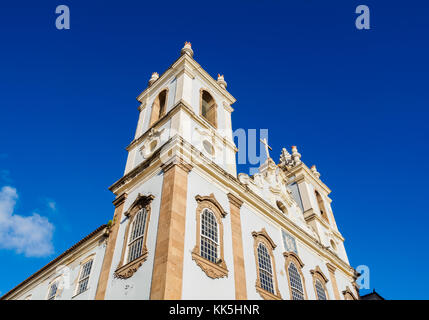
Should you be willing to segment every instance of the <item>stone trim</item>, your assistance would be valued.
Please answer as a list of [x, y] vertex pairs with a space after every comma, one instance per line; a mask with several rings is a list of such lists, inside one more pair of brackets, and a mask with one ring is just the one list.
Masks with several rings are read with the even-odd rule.
[[[149, 127], [151, 127], [158, 121], [166, 114], [167, 105], [168, 101], [169, 88], [167, 87], [159, 91], [158, 95], [157, 95], [152, 104], [151, 113], [149, 121]], [[158, 101], [159, 104], [159, 102], [159, 97], [162, 92], [166, 91], [165, 103], [163, 112], [159, 115], [159, 117], [158, 118], [156, 114], [153, 113], [156, 111], [159, 113], [159, 111], [160, 105], [159, 105], [157, 111], [154, 107], [156, 102]]]
[[161, 201], [159, 216], [156, 245], [151, 285], [150, 299], [155, 300], [168, 299], [173, 300], [180, 300], [182, 296], [183, 266], [186, 218], [187, 192], [189, 165], [175, 163], [177, 165], [171, 165], [166, 169], [164, 166], [164, 172]]
[[241, 200], [236, 196], [231, 193], [228, 193], [227, 196], [230, 203], [231, 204], [235, 206], [236, 208], [240, 209], [243, 203], [243, 201]]
[[[120, 262], [114, 274], [115, 278], [126, 279], [131, 277], [146, 260], [148, 256], [148, 250], [146, 245], [148, 228], [149, 226], [151, 211], [151, 203], [155, 196], [151, 195], [146, 196], [139, 193], [136, 199], [129, 208], [124, 214], [128, 219], [128, 223], [125, 232], [122, 249]], [[126, 263], [125, 253], [127, 252], [129, 237], [130, 228], [137, 213], [141, 208], [145, 208], [147, 213], [145, 224], [145, 228], [144, 232], [142, 252], [140, 257], [128, 263]]]
[[316, 280], [319, 280], [322, 285], [325, 292], [326, 298], [328, 300], [330, 300], [329, 293], [326, 287], [326, 283], [329, 281], [328, 279], [323, 273], [319, 266], [315, 266], [317, 267], [309, 272], [313, 275], [313, 288], [315, 293], [316, 301], [318, 298], [316, 287]]
[[231, 220], [232, 246], [233, 252], [234, 270], [235, 292], [235, 296], [236, 300], [247, 300], [247, 292], [246, 281], [245, 268], [243, 248], [242, 231], [241, 224], [240, 209], [243, 203], [240, 199], [231, 193], [228, 193], [227, 196], [230, 202]]
[[337, 300], [341, 300], [339, 293], [338, 287], [335, 274], [336, 268], [332, 264], [328, 263], [326, 265], [328, 269], [329, 274], [331, 281], [335, 299]]
[[357, 300], [357, 299], [353, 293], [348, 286], [346, 286], [346, 290], [342, 291], [343, 296], [344, 294], [344, 299], [347, 300]]
[[[275, 243], [273, 241], [269, 236], [264, 227], [261, 231], [257, 232], [251, 232], [254, 239], [254, 251], [256, 267], [256, 273], [257, 277], [255, 285], [256, 290], [264, 300], [281, 300], [282, 298], [278, 286], [277, 275], [274, 256], [273, 251], [276, 247]], [[272, 270], [273, 274], [273, 278], [274, 294], [263, 289], [261, 285], [260, 278], [260, 272], [259, 267], [258, 254], [257, 250], [259, 243], [264, 244], [268, 250], [271, 260]]]
[[285, 269], [288, 281], [289, 291], [291, 301], [292, 299], [292, 289], [289, 272], [289, 267], [290, 263], [294, 263], [297, 267], [297, 269], [300, 275], [303, 290], [304, 298], [306, 301], [308, 299], [306, 287], [304, 273], [303, 275], [302, 269], [304, 266], [304, 264], [297, 254], [293, 252], [284, 252], [283, 255], [285, 258]]
[[[205, 88], [200, 88], [199, 108], [199, 115], [208, 123], [213, 127], [216, 129], [217, 129], [218, 125], [218, 115], [217, 117], [218, 106], [215, 99], [213, 94], [211, 93], [209, 89]], [[210, 95], [214, 102], [214, 104], [212, 108], [214, 108], [214, 123], [210, 122], [207, 118], [203, 116], [202, 111], [202, 103], [203, 99], [202, 99], [204, 91], [208, 93]]]
[[[208, 277], [215, 279], [224, 277], [228, 275], [228, 271], [224, 257], [224, 235], [222, 219], [227, 214], [216, 199], [213, 193], [208, 196], [203, 196], [197, 195], [195, 198], [198, 203], [196, 211], [196, 244], [192, 252], [192, 258], [201, 269], [205, 272]], [[205, 209], [209, 209], [214, 214], [218, 227], [219, 235], [218, 233], [219, 243], [219, 259], [218, 263], [214, 263], [202, 257], [200, 252], [201, 236], [201, 215]]]
[[176, 166], [180, 167], [181, 169], [187, 173], [188, 173], [192, 170], [193, 166], [192, 165], [187, 163], [181, 158], [176, 157], [170, 161], [169, 162], [162, 165], [161, 166], [162, 171], [163, 169], [164, 174], [171, 169]]

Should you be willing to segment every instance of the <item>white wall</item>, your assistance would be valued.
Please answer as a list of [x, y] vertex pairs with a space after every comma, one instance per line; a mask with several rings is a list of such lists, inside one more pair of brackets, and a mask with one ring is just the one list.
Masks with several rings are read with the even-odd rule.
[[[189, 174], [188, 179], [187, 206], [186, 215], [184, 261], [182, 299], [235, 299], [234, 273], [233, 254], [231, 232], [231, 219], [229, 201], [225, 192], [216, 187], [214, 181], [209, 181], [199, 175], [194, 168]], [[196, 214], [197, 202], [194, 197], [198, 195], [205, 196], [209, 195], [213, 193], [216, 199], [228, 214], [223, 218], [224, 240], [223, 238], [224, 248], [224, 257], [227, 268], [229, 272], [227, 277], [216, 279], [210, 279], [198, 265], [192, 259], [191, 253], [196, 244]]]
[[[29, 289], [18, 295], [15, 299], [22, 300], [31, 295], [31, 300], [46, 300], [51, 281], [61, 276], [64, 281], [64, 288], [58, 291], [59, 294], [57, 295], [56, 300], [94, 300], [100, 272], [105, 252], [105, 243], [97, 243], [86, 249], [79, 252], [77, 258], [68, 264], [59, 262], [49, 270], [49, 272], [44, 273], [37, 277], [35, 283], [30, 285], [29, 284]], [[90, 256], [94, 259], [91, 271], [87, 290], [79, 295], [76, 295], [77, 284], [81, 266], [81, 263]], [[62, 274], [56, 272], [57, 267], [61, 265], [66, 266], [68, 271]]]
[[122, 214], [120, 221], [120, 226], [118, 232], [116, 245], [113, 257], [105, 299], [149, 299], [156, 242], [157, 237], [158, 225], [163, 179], [163, 175], [161, 172], [140, 183], [130, 191], [124, 204], [123, 213], [127, 210], [137, 197], [139, 193], [146, 195], [150, 194], [156, 196], [151, 203], [151, 212], [148, 227], [146, 244], [148, 251], [148, 258], [132, 277], [125, 279], [114, 278], [113, 274], [120, 262], [125, 235], [125, 229], [130, 220]]

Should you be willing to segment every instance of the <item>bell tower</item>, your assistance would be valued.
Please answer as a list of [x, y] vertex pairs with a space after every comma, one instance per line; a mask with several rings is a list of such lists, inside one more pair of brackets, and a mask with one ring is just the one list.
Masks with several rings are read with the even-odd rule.
[[348, 260], [344, 245], [344, 239], [338, 230], [331, 206], [332, 200], [328, 197], [331, 191], [320, 179], [321, 175], [314, 164], [310, 169], [301, 160], [301, 156], [296, 146], [292, 146], [291, 150], [291, 154], [284, 148], [280, 158], [280, 165], [288, 177], [288, 188], [290, 189], [295, 200], [301, 209], [306, 222], [314, 232], [318, 240], [321, 244], [344, 260], [348, 262]]
[[138, 123], [134, 139], [127, 148], [128, 158], [124, 174], [128, 173], [159, 150], [161, 146], [174, 137], [179, 137], [190, 146], [192, 151], [189, 157], [198, 154], [198, 159], [201, 155], [206, 161], [213, 162], [231, 175], [236, 176], [236, 169], [235, 154], [237, 150], [233, 140], [231, 120], [232, 105], [236, 100], [227, 90], [227, 84], [223, 75], [219, 74], [216, 81], [193, 59], [194, 53], [190, 43], [186, 42], [180, 53], [180, 57], [162, 74], [153, 73], [149, 81], [148, 86], [136, 99], [140, 102]]

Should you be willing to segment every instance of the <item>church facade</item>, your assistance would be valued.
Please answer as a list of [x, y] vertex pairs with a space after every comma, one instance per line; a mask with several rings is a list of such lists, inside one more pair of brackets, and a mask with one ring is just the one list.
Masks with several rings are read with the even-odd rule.
[[162, 75], [153, 74], [146, 89], [137, 98], [140, 104], [137, 128], [134, 139], [127, 148], [128, 157], [123, 177], [109, 187], [116, 197], [114, 201], [115, 210], [112, 221], [100, 227], [2, 297], [6, 299], [244, 299], [300, 300], [304, 299], [337, 300], [359, 299], [355, 270], [350, 266], [344, 246], [344, 239], [339, 231], [331, 208], [330, 189], [322, 182], [315, 166], [309, 168], [302, 161], [297, 148], [283, 149], [278, 163], [270, 158], [267, 143], [267, 159], [253, 176], [236, 172], [236, 147], [233, 137], [231, 115], [235, 99], [227, 90], [227, 83], [220, 74], [216, 81], [195, 61], [190, 43], [185, 43], [180, 56]]

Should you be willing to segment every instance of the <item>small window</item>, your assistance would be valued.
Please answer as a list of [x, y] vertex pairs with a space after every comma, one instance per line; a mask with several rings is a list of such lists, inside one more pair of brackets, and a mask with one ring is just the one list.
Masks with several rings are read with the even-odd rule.
[[292, 298], [294, 300], [304, 300], [304, 294], [301, 277], [295, 264], [293, 262], [289, 264], [288, 270], [290, 285], [291, 286]]
[[135, 217], [133, 222], [129, 241], [128, 248], [128, 262], [133, 261], [141, 256], [143, 251], [144, 236], [145, 232], [147, 212], [145, 208], [141, 208], [138, 212]]
[[80, 274], [79, 278], [77, 294], [79, 294], [87, 290], [88, 288], [88, 284], [91, 271], [93, 262], [92, 258], [91, 260], [90, 260], [82, 265]]
[[262, 243], [259, 243], [258, 248], [258, 257], [259, 271], [260, 281], [262, 289], [263, 289], [273, 294], [274, 294], [273, 278], [271, 262], [271, 259], [267, 249]]
[[150, 122], [150, 126], [151, 126], [160, 119], [164, 116], [166, 110], [167, 94], [167, 88], [160, 93], [154, 101], [152, 107]]
[[201, 108], [200, 106], [201, 115], [205, 120], [209, 122], [212, 126], [216, 128], [217, 126], [217, 106], [214, 99], [213, 98], [207, 91], [203, 90], [201, 92]]
[[318, 300], [327, 300], [326, 295], [326, 293], [324, 287], [320, 281], [320, 280], [317, 279], [315, 282], [315, 285], [317, 297]]
[[55, 300], [57, 293], [59, 284], [59, 280], [56, 280], [50, 285], [47, 299], [50, 300]]
[[326, 222], [329, 222], [326, 209], [324, 203], [323, 199], [319, 192], [317, 191], [315, 191], [315, 193], [319, 209], [321, 216]]

